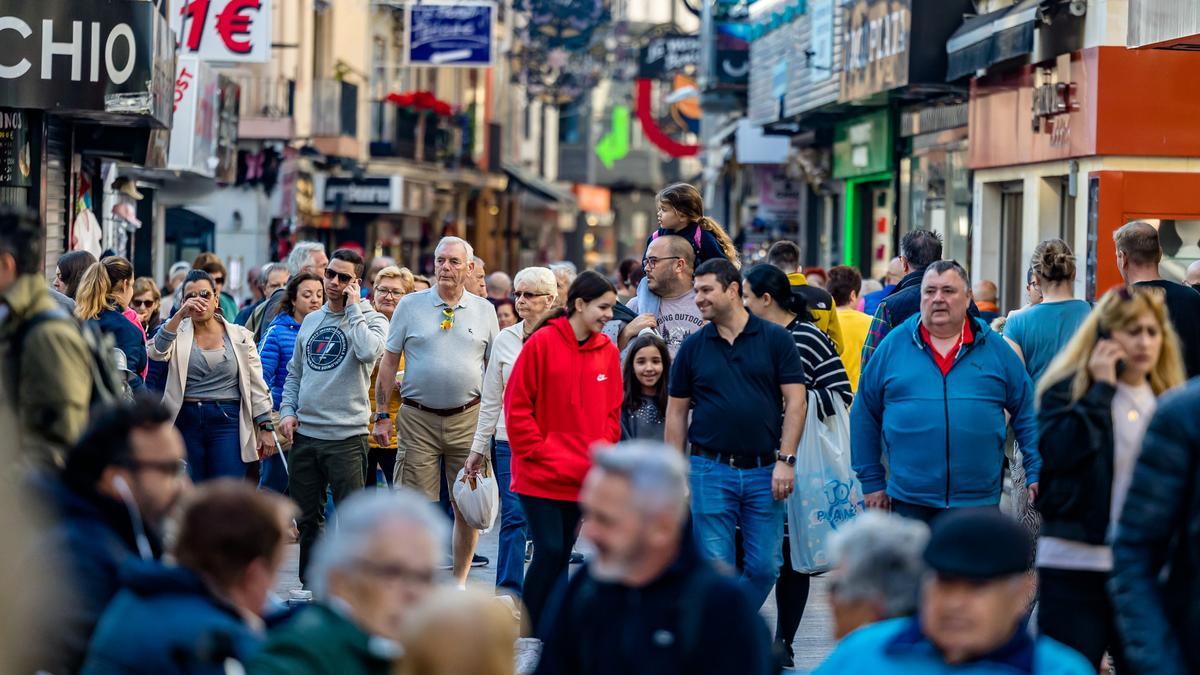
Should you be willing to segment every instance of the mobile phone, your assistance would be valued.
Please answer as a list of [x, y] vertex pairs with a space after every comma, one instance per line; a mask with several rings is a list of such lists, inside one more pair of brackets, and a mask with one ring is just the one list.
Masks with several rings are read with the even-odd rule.
[[[1125, 359], [1118, 359], [1115, 365], [1115, 369], [1117, 378], [1121, 377], [1126, 367]], [[1097, 326], [1097, 335], [1098, 339], [1110, 340], [1112, 339], [1110, 331], [1104, 330]]]

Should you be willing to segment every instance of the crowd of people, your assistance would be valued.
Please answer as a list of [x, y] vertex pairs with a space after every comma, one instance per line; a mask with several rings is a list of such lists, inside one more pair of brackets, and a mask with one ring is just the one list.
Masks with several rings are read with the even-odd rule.
[[[0, 428], [13, 431], [11, 486], [30, 507], [7, 564], [31, 577], [11, 590], [4, 654], [15, 673], [222, 673], [234, 661], [250, 673], [595, 673], [770, 673], [794, 665], [793, 647], [815, 575], [825, 577], [838, 645], [816, 672], [1179, 673], [1200, 671], [1200, 543], [1200, 380], [1200, 304], [1200, 291], [1160, 278], [1157, 229], [1136, 221], [1116, 232], [1117, 264], [1126, 283], [1091, 302], [1075, 298], [1076, 258], [1065, 241], [1039, 243], [1029, 263], [1028, 305], [1001, 315], [995, 286], [943, 257], [938, 233], [910, 230], [882, 280], [864, 279], [853, 267], [803, 268], [801, 247], [782, 240], [744, 261], [693, 186], [680, 184], [663, 189], [644, 257], [607, 274], [564, 263], [488, 273], [468, 241], [449, 235], [436, 244], [429, 277], [355, 250], [299, 241], [286, 259], [251, 271], [252, 298], [240, 307], [228, 291], [227, 269], [213, 253], [173, 267], [161, 288], [119, 256], [64, 255], [49, 286], [42, 272], [42, 228], [28, 212], [0, 210], [0, 343], [4, 351]], [[481, 534], [455, 502], [456, 482], [495, 479], [499, 514], [495, 598], [466, 591]], [[802, 452], [817, 437], [850, 480], [825, 482]], [[301, 590], [277, 597], [278, 576], [295, 542]], [[799, 505], [829, 499], [819, 523], [799, 517]], [[757, 614], [773, 593], [777, 613], [773, 632]]]

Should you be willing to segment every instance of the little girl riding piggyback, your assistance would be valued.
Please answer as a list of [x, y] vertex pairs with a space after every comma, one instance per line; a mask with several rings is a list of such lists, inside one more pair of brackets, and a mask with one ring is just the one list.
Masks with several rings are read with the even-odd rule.
[[[741, 266], [737, 251], [729, 236], [715, 220], [704, 215], [703, 199], [698, 189], [690, 184], [676, 183], [663, 189], [657, 196], [658, 229], [647, 238], [646, 249], [654, 239], [666, 235], [677, 235], [692, 243], [696, 258], [695, 267], [713, 258], [727, 259], [736, 266]], [[645, 313], [657, 313], [660, 299], [649, 290], [647, 278], [643, 277], [639, 285], [637, 294], [639, 311]]]

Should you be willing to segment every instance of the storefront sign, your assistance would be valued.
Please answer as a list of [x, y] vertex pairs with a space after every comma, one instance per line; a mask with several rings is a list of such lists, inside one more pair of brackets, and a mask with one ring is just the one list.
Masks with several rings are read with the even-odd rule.
[[319, 174], [314, 178], [317, 211], [330, 212], [393, 213], [403, 212], [404, 182], [402, 176], [387, 176], [355, 178], [347, 177], [332, 177]]
[[26, 188], [33, 186], [31, 144], [29, 118], [26, 112], [18, 110], [0, 110], [0, 188], [20, 187]]
[[219, 121], [220, 93], [216, 75], [208, 65], [193, 57], [180, 58], [175, 89], [175, 105], [170, 140], [167, 168], [213, 178], [217, 167], [216, 144]]
[[494, 53], [494, 26], [496, 7], [494, 3], [463, 0], [452, 2], [441, 0], [426, 0], [418, 4], [409, 4], [406, 25], [407, 63], [414, 65], [444, 67], [450, 66], [487, 67], [492, 65]]
[[606, 214], [611, 212], [611, 191], [607, 188], [600, 186], [585, 184], [575, 184], [572, 189], [578, 200], [578, 204], [581, 211], [596, 214]]
[[692, 72], [699, 63], [701, 56], [701, 45], [699, 35], [670, 33], [651, 39], [641, 51], [639, 61], [639, 78], [664, 79], [676, 72]]
[[758, 183], [759, 203], [757, 216], [768, 223], [789, 223], [797, 221], [799, 217], [800, 199], [804, 182], [790, 178], [781, 166], [763, 166], [758, 168]]
[[892, 138], [889, 111], [881, 110], [836, 125], [834, 132], [833, 161], [833, 177], [838, 180], [887, 171], [891, 168]]
[[271, 56], [271, 0], [176, 0], [171, 4], [180, 9], [171, 16], [171, 26], [179, 40], [179, 56], [196, 56], [204, 61], [220, 63], [267, 63]]
[[218, 120], [217, 143], [216, 153], [218, 161], [215, 178], [222, 183], [232, 183], [236, 181], [237, 167], [237, 146], [240, 117], [240, 86], [232, 79], [223, 75], [218, 75], [218, 84], [220, 102]]
[[849, 102], [905, 85], [909, 83], [909, 53], [911, 26], [911, 0], [855, 0], [842, 6], [843, 28], [843, 65], [839, 100]]
[[829, 79], [833, 73], [834, 33], [834, 5], [833, 0], [814, 0], [809, 4], [810, 24], [810, 45], [811, 55], [808, 65], [809, 79], [814, 82], [821, 82]]
[[175, 69], [170, 30], [154, 3], [117, 0], [39, 0], [35, 2], [0, 0], [0, 106], [48, 110], [62, 114], [85, 113], [93, 117], [98, 113], [143, 118], [148, 122], [166, 127], [171, 119], [171, 83]]

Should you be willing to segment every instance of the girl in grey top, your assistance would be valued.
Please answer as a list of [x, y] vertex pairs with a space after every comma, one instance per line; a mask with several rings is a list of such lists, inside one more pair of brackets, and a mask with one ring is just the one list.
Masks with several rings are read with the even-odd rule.
[[668, 374], [670, 366], [670, 357], [667, 345], [659, 336], [651, 331], [645, 331], [630, 343], [623, 369], [624, 395], [621, 418], [622, 440], [640, 439], [662, 441], [664, 437]]

